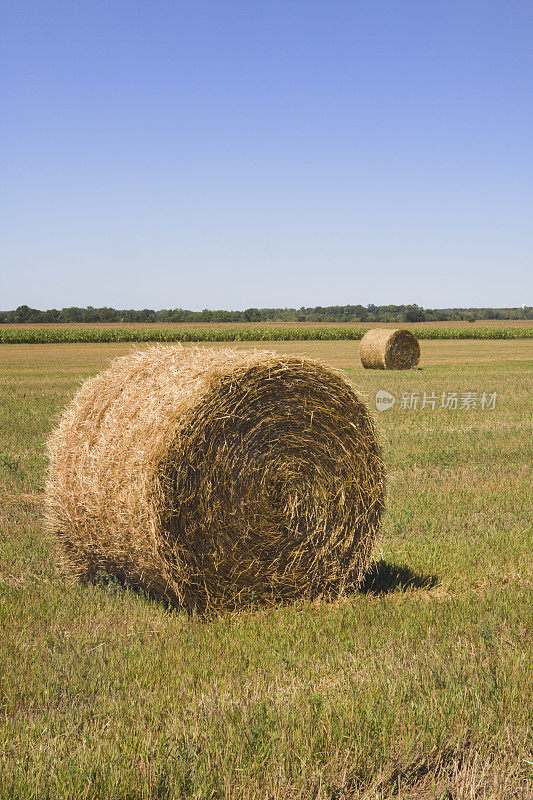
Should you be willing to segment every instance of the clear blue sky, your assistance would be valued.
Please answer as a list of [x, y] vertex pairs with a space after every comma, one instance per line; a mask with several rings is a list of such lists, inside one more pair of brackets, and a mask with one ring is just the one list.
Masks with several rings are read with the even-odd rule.
[[282, 0], [38, 0], [3, 0], [1, 16], [0, 71], [1, 221], [0, 310], [24, 303], [40, 308], [80, 305], [190, 309], [415, 302], [425, 306], [514, 306], [533, 303], [533, 2], [529, 0]]

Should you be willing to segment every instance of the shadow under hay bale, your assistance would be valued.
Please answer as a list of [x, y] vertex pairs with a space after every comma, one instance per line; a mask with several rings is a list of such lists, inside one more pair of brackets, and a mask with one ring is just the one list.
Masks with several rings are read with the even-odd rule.
[[380, 329], [367, 330], [360, 343], [360, 355], [363, 366], [369, 369], [411, 369], [419, 364], [420, 356], [420, 347], [417, 337], [409, 330]]
[[343, 378], [314, 361], [266, 352], [160, 346], [115, 360], [108, 370], [83, 384], [49, 441], [50, 466], [47, 487], [47, 527], [60, 543], [64, 568], [82, 580], [92, 580], [102, 572], [178, 606], [201, 611], [296, 598], [340, 594], [364, 574], [384, 506], [384, 468], [373, 422], [363, 401]]
[[357, 589], [360, 593], [381, 596], [400, 590], [405, 591], [415, 589], [430, 589], [438, 585], [439, 580], [436, 575], [425, 575], [414, 572], [407, 566], [391, 564], [383, 560], [379, 560], [371, 565]]

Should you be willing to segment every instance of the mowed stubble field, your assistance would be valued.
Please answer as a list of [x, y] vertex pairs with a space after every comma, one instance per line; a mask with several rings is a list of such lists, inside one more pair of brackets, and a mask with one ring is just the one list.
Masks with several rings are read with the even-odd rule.
[[[531, 742], [532, 668], [531, 401], [532, 341], [422, 341], [422, 369], [406, 372], [362, 371], [356, 342], [270, 342], [265, 349], [314, 356], [343, 371], [372, 403], [376, 390], [385, 389], [398, 398], [392, 410], [375, 414], [389, 471], [388, 510], [370, 574], [360, 592], [335, 603], [302, 603], [230, 614], [208, 621], [190, 617], [113, 585], [73, 586], [61, 576], [41, 523], [45, 457], [44, 442], [63, 407], [82, 380], [105, 367], [110, 357], [130, 351], [131, 345], [14, 345], [0, 347], [0, 799], [5, 800], [57, 798], [364, 798], [529, 798], [533, 796], [533, 759]], [[497, 393], [495, 409], [440, 409], [441, 392]], [[401, 394], [436, 395], [436, 408], [401, 409]]]

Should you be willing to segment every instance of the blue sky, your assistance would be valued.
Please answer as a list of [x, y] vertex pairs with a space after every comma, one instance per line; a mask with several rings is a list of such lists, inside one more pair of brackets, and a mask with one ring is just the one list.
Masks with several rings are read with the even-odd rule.
[[532, 0], [419, 0], [345, 1], [127, 0], [3, 0], [0, 24], [1, 182], [0, 309], [7, 310], [23, 303], [40, 308], [80, 305], [190, 309], [415, 302], [424, 306], [515, 306], [533, 303], [533, 8]]

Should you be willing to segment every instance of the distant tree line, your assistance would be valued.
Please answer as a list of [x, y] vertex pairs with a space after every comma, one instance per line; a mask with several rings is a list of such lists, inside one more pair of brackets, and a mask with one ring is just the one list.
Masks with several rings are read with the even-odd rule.
[[126, 323], [216, 322], [222, 323], [276, 321], [283, 322], [332, 322], [337, 323], [404, 322], [462, 321], [473, 322], [480, 320], [533, 320], [533, 307], [528, 306], [517, 308], [460, 308], [426, 309], [415, 304], [378, 306], [370, 304], [366, 306], [358, 305], [291, 308], [250, 308], [243, 311], [212, 310], [192, 311], [179, 308], [158, 310], [146, 309], [139, 310], [129, 309], [117, 310], [109, 307], [97, 308], [90, 306], [84, 308], [74, 307], [42, 311], [23, 305], [14, 310], [0, 312], [0, 323], [97, 323], [101, 322]]

